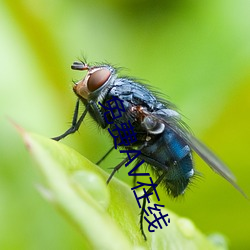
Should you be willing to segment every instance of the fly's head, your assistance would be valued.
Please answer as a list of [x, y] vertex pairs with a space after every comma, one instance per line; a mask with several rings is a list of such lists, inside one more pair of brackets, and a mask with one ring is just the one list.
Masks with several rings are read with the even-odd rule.
[[86, 100], [90, 100], [90, 96], [94, 96], [98, 97], [104, 88], [111, 83], [116, 75], [115, 73], [115, 69], [112, 67], [108, 65], [94, 66], [89, 66], [88, 64], [81, 62], [74, 62], [71, 67], [72, 69], [77, 70], [84, 70], [88, 71], [86, 75], [83, 79], [76, 83], [73, 89], [76, 95], [82, 99]]

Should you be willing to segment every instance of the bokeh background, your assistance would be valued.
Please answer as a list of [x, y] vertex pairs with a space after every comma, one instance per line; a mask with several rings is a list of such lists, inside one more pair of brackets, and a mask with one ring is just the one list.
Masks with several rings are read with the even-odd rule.
[[[237, 177], [239, 184], [250, 197], [249, 177], [250, 173], [249, 151], [250, 131], [250, 0], [215, 0], [205, 1], [183, 0], [173, 1], [119, 0], [73, 1], [45, 0], [27, 1], [0, 1], [0, 162], [0, 249], [81, 249], [82, 237], [58, 212], [39, 195], [34, 186], [39, 182], [39, 175], [19, 136], [7, 118], [11, 118], [26, 129], [50, 137], [58, 135], [69, 127], [76, 99], [72, 91], [72, 81], [83, 77], [82, 73], [70, 70], [71, 63], [78, 58], [87, 57], [88, 62], [107, 61], [118, 66], [125, 66], [124, 74], [138, 77], [145, 80], [163, 93], [178, 106], [186, 121], [194, 133], [225, 161]], [[206, 234], [217, 232], [224, 234], [229, 242], [230, 249], [250, 249], [250, 203], [229, 184], [213, 172], [199, 159], [195, 158], [198, 171], [202, 173], [202, 177], [197, 179], [184, 197], [175, 201], [166, 196], [163, 191], [159, 194], [162, 202], [181, 216], [188, 217]], [[80, 132], [67, 138], [62, 142], [72, 147], [91, 160], [95, 162], [110, 148], [111, 142], [105, 133], [97, 129], [89, 117], [81, 127]], [[121, 160], [120, 153], [115, 152], [100, 166], [108, 170]], [[132, 180], [127, 177], [127, 169], [122, 169], [117, 176], [130, 184]]]

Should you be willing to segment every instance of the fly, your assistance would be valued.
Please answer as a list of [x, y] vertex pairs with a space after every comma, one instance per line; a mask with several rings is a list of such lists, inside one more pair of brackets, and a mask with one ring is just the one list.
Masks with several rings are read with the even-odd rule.
[[[180, 114], [175, 110], [175, 106], [168, 101], [161, 99], [145, 85], [127, 77], [118, 77], [116, 69], [110, 65], [106, 64], [91, 66], [83, 62], [74, 62], [71, 67], [74, 70], [78, 70], [87, 71], [86, 76], [74, 85], [73, 90], [78, 98], [76, 104], [71, 127], [63, 134], [52, 139], [58, 141], [78, 130], [87, 113], [91, 115], [95, 122], [100, 125], [102, 129], [113, 129], [115, 125], [130, 121], [137, 135], [137, 141], [132, 144], [128, 149], [139, 149], [141, 152], [139, 158], [151, 166], [153, 171], [157, 177], [156, 184], [163, 184], [168, 194], [173, 197], [183, 194], [195, 173], [192, 152], [196, 152], [211, 168], [230, 183], [241, 193], [246, 197], [244, 193], [236, 183], [236, 179], [232, 173], [220, 159], [202, 143], [191, 134], [181, 119]], [[121, 117], [112, 123], [107, 122], [104, 118], [106, 110], [103, 108], [107, 102], [112, 100], [113, 98], [117, 98], [123, 102], [125, 111]], [[129, 159], [125, 158], [120, 164], [115, 167], [108, 180], [107, 183], [111, 180], [116, 171]], [[144, 200], [140, 220], [140, 228], [145, 239], [142, 222], [143, 212], [145, 205], [145, 198]], [[84, 112], [78, 117], [80, 102], [84, 104], [85, 108]], [[113, 146], [107, 153], [98, 163], [104, 159], [114, 148]], [[148, 188], [147, 193], [151, 192], [153, 188]], [[109, 115], [108, 119], [112, 119]]]

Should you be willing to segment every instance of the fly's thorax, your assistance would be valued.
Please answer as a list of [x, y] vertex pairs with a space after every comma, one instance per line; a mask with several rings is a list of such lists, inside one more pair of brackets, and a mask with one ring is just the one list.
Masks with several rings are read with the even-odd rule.
[[164, 123], [171, 119], [180, 119], [180, 117], [179, 113], [173, 110], [164, 108], [165, 109], [154, 111], [156, 112], [148, 112], [141, 108], [142, 111], [140, 112], [144, 114], [143, 118], [141, 120], [141, 124], [143, 128], [147, 130], [149, 134], [162, 134], [165, 128], [165, 124]]
[[160, 134], [164, 131], [165, 127], [165, 125], [161, 122], [160, 122], [153, 117], [147, 116], [146, 116], [142, 122], [142, 126], [149, 132], [147, 133], [154, 134]]
[[[91, 100], [102, 101], [103, 97], [107, 91], [108, 90], [105, 91], [106, 88], [114, 82], [117, 76], [114, 68], [108, 65], [102, 65], [104, 66], [89, 67], [87, 68], [88, 72], [84, 78], [78, 82], [77, 82], [73, 88], [74, 91], [76, 95], [82, 99], [89, 100]], [[86, 71], [86, 68], [82, 69]]]

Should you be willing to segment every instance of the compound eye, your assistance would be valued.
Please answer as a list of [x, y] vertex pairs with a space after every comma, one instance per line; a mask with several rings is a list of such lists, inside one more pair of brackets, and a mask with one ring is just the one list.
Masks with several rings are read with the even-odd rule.
[[103, 69], [98, 70], [94, 72], [91, 74], [90, 75], [88, 80], [87, 85], [89, 91], [92, 92], [96, 90], [102, 86], [108, 79], [110, 76], [111, 72], [107, 69], [103, 68]]

